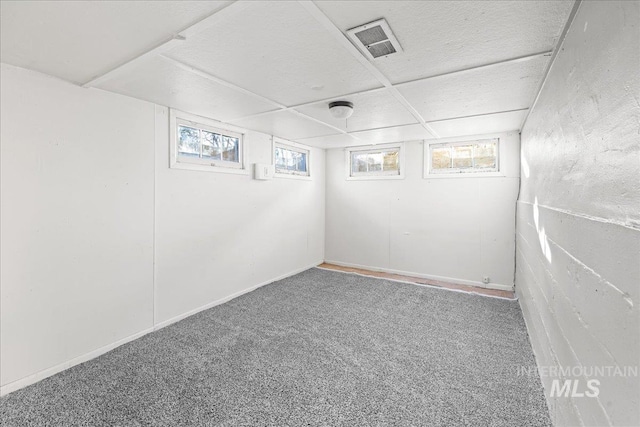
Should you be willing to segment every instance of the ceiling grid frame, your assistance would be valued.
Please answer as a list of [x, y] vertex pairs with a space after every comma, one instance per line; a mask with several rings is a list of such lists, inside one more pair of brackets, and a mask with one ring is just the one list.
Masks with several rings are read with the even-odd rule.
[[[275, 111], [288, 111], [313, 105], [323, 103], [328, 103], [332, 101], [339, 100], [342, 98], [351, 97], [387, 90], [387, 87], [378, 87], [380, 88], [375, 88], [346, 94], [322, 99], [289, 106], [285, 106], [280, 110]], [[262, 112], [245, 116], [233, 118], [232, 121], [237, 120], [258, 117], [263, 115], [268, 114], [273, 111], [268, 112]]]
[[[127, 69], [145, 58], [156, 56], [175, 65], [180, 68], [206, 79], [268, 103], [277, 108], [258, 114], [263, 115], [284, 111], [289, 111], [299, 116], [330, 128], [340, 134], [347, 135], [359, 142], [360, 139], [337, 127], [295, 110], [296, 106], [287, 106], [210, 74], [168, 56], [164, 53], [177, 46], [184, 40], [210, 27], [216, 22], [224, 18], [240, 12], [250, 6], [251, 1], [237, 0], [232, 3], [176, 33], [172, 38], [165, 41], [153, 48], [121, 64], [101, 75], [81, 85], [85, 87], [93, 87]], [[221, 120], [224, 124], [256, 115], [251, 116]], [[378, 90], [383, 88], [375, 88]]]
[[[176, 47], [184, 40], [210, 27], [220, 20], [239, 13], [251, 5], [251, 1], [237, 0], [185, 28], [169, 39], [81, 85], [85, 87], [92, 87], [125, 71], [138, 62], [150, 57], [157, 56], [188, 72], [273, 105], [275, 109], [239, 117], [225, 118], [220, 121], [225, 123], [287, 111], [327, 127], [335, 131], [337, 135], [342, 134], [350, 137], [356, 141], [362, 141], [351, 131], [344, 130], [324, 121], [308, 115], [297, 110], [299, 108], [342, 98], [387, 90], [415, 119], [429, 134], [436, 138], [441, 136], [428, 124], [466, 118], [486, 116], [508, 112], [530, 110], [531, 107], [522, 109], [483, 113], [473, 115], [426, 121], [416, 109], [400, 92], [397, 88], [409, 84], [450, 75], [469, 72], [508, 63], [524, 61], [541, 56], [552, 56], [555, 50], [539, 52], [433, 75], [396, 83], [392, 83], [380, 70], [355, 47], [338, 27], [318, 7], [312, 0], [297, 0], [299, 4], [315, 19], [383, 86], [319, 100], [293, 105], [285, 105], [229, 82], [170, 57], [166, 55], [167, 51]], [[386, 126], [366, 130], [384, 129], [403, 126]]]
[[[536, 58], [540, 56], [550, 56], [552, 51], [541, 52], [500, 61], [480, 65], [439, 74], [393, 84], [393, 88], [437, 78], [463, 73], [470, 71], [474, 71], [514, 62], [520, 62]], [[288, 111], [313, 105], [322, 103], [326, 103], [343, 98], [352, 97], [391, 89], [388, 87], [380, 87], [328, 98], [303, 103], [290, 106], [283, 106], [281, 110], [277, 110], [262, 112], [240, 117], [236, 117], [230, 120], [237, 120], [257, 117], [277, 111]], [[491, 112], [468, 116], [455, 117], [437, 120], [425, 121], [426, 124], [448, 120], [485, 115], [490, 115], [505, 112], [514, 111], [512, 110], [505, 110], [507, 111]]]
[[535, 96], [529, 108], [529, 110], [520, 127], [520, 131], [523, 130], [532, 111], [537, 103], [543, 88], [547, 80], [550, 71], [563, 44], [567, 34], [571, 27], [583, 0], [575, 0], [568, 18], [556, 43], [553, 50], [551, 52], [551, 57], [544, 72]]
[[[267, 114], [287, 109], [286, 106], [256, 93], [219, 78], [209, 73], [170, 57], [162, 53], [157, 55], [162, 59], [186, 71], [190, 72], [203, 78], [245, 94], [249, 95], [274, 106], [274, 109], [265, 112], [257, 113], [260, 115]], [[231, 121], [235, 119], [228, 119], [224, 121]]]
[[[337, 127], [295, 110], [296, 106], [287, 106], [210, 74], [168, 56], [164, 53], [177, 46], [184, 40], [210, 27], [219, 20], [240, 12], [251, 5], [249, 1], [238, 0], [219, 10], [176, 33], [171, 39], [166, 40], [153, 48], [121, 64], [101, 75], [81, 85], [86, 88], [94, 87], [100, 83], [126, 70], [146, 58], [155, 56], [167, 61], [184, 70], [206, 79], [268, 103], [277, 108], [258, 114], [263, 115], [283, 111], [289, 111], [299, 116], [325, 126], [337, 132], [336, 134], [346, 134], [358, 142], [360, 139]], [[246, 118], [242, 117], [233, 119], [219, 120], [224, 123]]]
[[346, 38], [344, 34], [317, 6], [312, 0], [298, 0], [298, 3], [302, 5], [309, 13], [313, 17], [357, 60], [369, 71], [376, 77], [381, 84], [390, 90], [391, 94], [396, 98], [433, 137], [438, 138], [438, 134], [427, 124], [422, 116], [416, 110], [393, 85], [389, 79], [367, 58]]
[[222, 8], [176, 32], [172, 37], [160, 43], [154, 47], [134, 57], [127, 60], [108, 71], [80, 85], [86, 88], [95, 86], [101, 82], [114, 76], [131, 67], [141, 60], [153, 56], [161, 54], [178, 45], [188, 37], [202, 31], [211, 26], [216, 22], [224, 18], [240, 12], [251, 4], [247, 1], [237, 0]]
[[455, 120], [465, 119], [472, 118], [478, 118], [478, 117], [494, 115], [508, 113], [528, 111], [530, 108], [518, 108], [520, 109], [515, 109], [500, 111], [496, 111], [487, 113], [483, 113], [467, 115], [436, 120], [431, 121], [428, 123], [437, 123]]

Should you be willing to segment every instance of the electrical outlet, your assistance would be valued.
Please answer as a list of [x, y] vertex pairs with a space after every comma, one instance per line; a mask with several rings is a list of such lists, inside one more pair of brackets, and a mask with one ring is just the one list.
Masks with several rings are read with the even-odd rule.
[[483, 278], [483, 282], [484, 284], [488, 284], [490, 281], [490, 277], [488, 276], [484, 276]]

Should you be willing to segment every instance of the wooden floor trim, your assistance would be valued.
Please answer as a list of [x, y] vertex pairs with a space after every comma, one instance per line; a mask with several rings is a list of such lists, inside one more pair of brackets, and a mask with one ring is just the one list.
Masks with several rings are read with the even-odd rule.
[[327, 263], [323, 263], [317, 266], [320, 268], [358, 274], [366, 276], [395, 280], [423, 285], [426, 285], [477, 294], [487, 296], [511, 299], [516, 300], [515, 293], [511, 291], [500, 290], [483, 288], [422, 278], [377, 271], [368, 270], [359, 268], [341, 266]]

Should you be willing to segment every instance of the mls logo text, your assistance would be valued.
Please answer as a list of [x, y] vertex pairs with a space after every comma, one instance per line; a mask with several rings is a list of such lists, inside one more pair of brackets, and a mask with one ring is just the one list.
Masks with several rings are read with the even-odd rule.
[[568, 379], [562, 380], [558, 379], [554, 379], [551, 384], [550, 397], [597, 397], [599, 394], [600, 381], [596, 379], [583, 380], [577, 379]]

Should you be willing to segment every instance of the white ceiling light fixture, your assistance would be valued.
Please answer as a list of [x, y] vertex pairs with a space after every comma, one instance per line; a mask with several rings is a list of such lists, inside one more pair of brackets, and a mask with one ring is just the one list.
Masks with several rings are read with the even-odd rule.
[[346, 119], [350, 117], [353, 113], [353, 103], [348, 101], [334, 101], [329, 104], [329, 110], [333, 117], [337, 119]]

